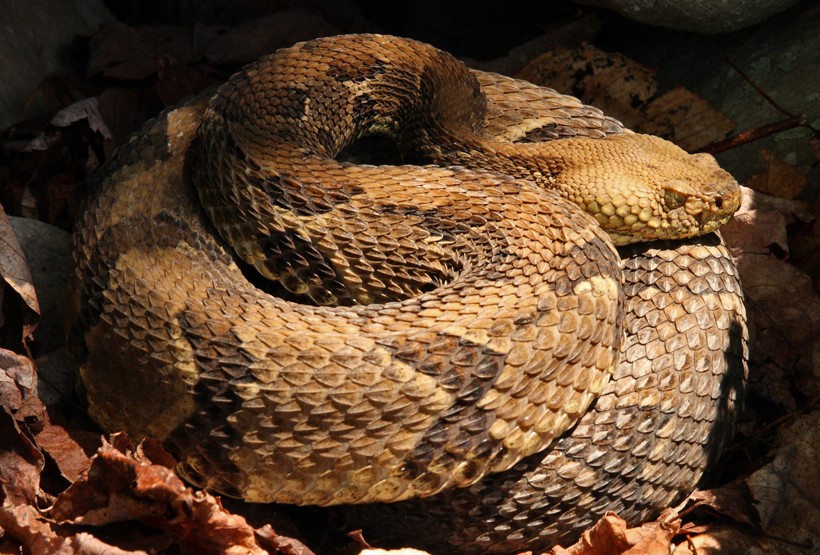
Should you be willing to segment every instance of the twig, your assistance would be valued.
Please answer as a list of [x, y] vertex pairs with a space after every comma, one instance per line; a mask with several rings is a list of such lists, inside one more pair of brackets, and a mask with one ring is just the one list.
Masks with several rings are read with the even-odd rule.
[[781, 121], [766, 125], [741, 133], [737, 135], [705, 146], [697, 151], [713, 154], [719, 153], [756, 140], [796, 127], [807, 126], [807, 119], [805, 115], [797, 115]]
[[711, 144], [701, 148], [696, 152], [706, 152], [712, 154], [722, 152], [795, 127], [805, 127], [811, 130], [815, 137], [820, 137], [820, 132], [809, 125], [804, 114], [795, 114], [783, 107], [776, 101], [741, 68], [732, 59], [726, 58], [726, 62], [762, 97], [773, 107], [788, 117], [784, 120], [759, 127]]
[[748, 74], [729, 58], [726, 58], [726, 62], [746, 80], [752, 88], [766, 100], [770, 104], [779, 111], [790, 118], [795, 118], [796, 115], [783, 107], [770, 96], [755, 82], [752, 79]]

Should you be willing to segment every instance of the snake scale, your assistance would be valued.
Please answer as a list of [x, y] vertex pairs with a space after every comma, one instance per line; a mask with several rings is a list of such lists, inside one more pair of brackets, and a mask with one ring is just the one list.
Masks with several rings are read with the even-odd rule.
[[[326, 505], [377, 503], [358, 510], [401, 542], [401, 521], [413, 543], [468, 552], [538, 549], [571, 538], [607, 509], [617, 510], [632, 521], [649, 518], [690, 491], [727, 442], [741, 398], [745, 364], [745, 309], [736, 272], [715, 231], [740, 206], [739, 186], [709, 155], [690, 155], [660, 138], [637, 134], [576, 99], [508, 77], [469, 70], [450, 55], [417, 41], [379, 35], [346, 35], [298, 43], [251, 64], [212, 94], [195, 98], [147, 123], [102, 169], [95, 194], [77, 225], [67, 322], [69, 340], [90, 414], [104, 430], [161, 438], [179, 460], [179, 472], [192, 482], [247, 501]], [[386, 137], [403, 162], [377, 165], [343, 161], [346, 150], [373, 137]]]

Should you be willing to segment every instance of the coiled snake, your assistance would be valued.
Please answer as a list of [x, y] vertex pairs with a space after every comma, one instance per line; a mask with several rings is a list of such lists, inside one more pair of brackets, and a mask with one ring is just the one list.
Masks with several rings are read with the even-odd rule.
[[[264, 58], [231, 78], [209, 99], [196, 99], [151, 121], [104, 167], [97, 193], [77, 226], [68, 318], [69, 337], [91, 415], [104, 429], [163, 439], [180, 461], [179, 471], [195, 483], [250, 501], [328, 505], [398, 501], [443, 492], [461, 509], [440, 511], [441, 539], [467, 552], [533, 547], [568, 537], [609, 507], [632, 519], [648, 517], [692, 488], [730, 433], [743, 377], [745, 330], [742, 297], [733, 265], [715, 236], [669, 244], [635, 245], [622, 261], [612, 246], [663, 239], [686, 239], [714, 231], [739, 207], [739, 188], [708, 155], [689, 155], [659, 138], [630, 133], [595, 109], [549, 90], [497, 75], [470, 71], [452, 57], [420, 42], [379, 35], [352, 35], [307, 41]], [[423, 165], [366, 165], [336, 160], [347, 146], [374, 135], [391, 136], [405, 161]], [[403, 503], [410, 514], [436, 512], [434, 500]], [[258, 285], [253, 268], [273, 283]]]

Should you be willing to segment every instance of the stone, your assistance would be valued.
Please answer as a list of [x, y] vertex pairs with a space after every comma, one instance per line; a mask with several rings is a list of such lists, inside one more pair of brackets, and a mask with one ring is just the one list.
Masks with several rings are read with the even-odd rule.
[[72, 0], [55, 2], [51, 0], [9, 0], [2, 3], [2, 24], [0, 28], [0, 66], [3, 70], [0, 86], [0, 130], [27, 117], [39, 117], [33, 94], [44, 77], [49, 73], [59, 70], [67, 65], [66, 53], [75, 35], [89, 35], [104, 21], [113, 19], [102, 0]]
[[609, 9], [627, 18], [649, 25], [707, 34], [724, 33], [744, 28], [760, 22], [772, 15], [784, 10], [796, 3], [799, 0], [575, 0], [579, 3]]

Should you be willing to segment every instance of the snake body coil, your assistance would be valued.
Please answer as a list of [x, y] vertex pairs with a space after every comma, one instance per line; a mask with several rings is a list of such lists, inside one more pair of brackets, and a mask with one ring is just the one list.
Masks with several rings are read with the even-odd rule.
[[[104, 168], [99, 191], [78, 225], [68, 322], [71, 343], [92, 417], [106, 430], [162, 438], [178, 457], [183, 475], [216, 491], [253, 501], [327, 505], [400, 501], [453, 489], [453, 503], [474, 507], [451, 544], [478, 551], [542, 544], [574, 532], [587, 520], [574, 512], [549, 524], [537, 507], [603, 508], [616, 504], [634, 517], [646, 517], [695, 485], [707, 462], [725, 444], [740, 386], [726, 387], [725, 376], [742, 374], [744, 330], [742, 298], [733, 267], [721, 245], [693, 240], [655, 254], [637, 253], [625, 260], [627, 290], [615, 245], [698, 236], [716, 230], [740, 204], [737, 184], [706, 155], [689, 155], [662, 140], [625, 131], [619, 123], [569, 97], [502, 76], [469, 71], [453, 58], [421, 42], [376, 35], [354, 35], [313, 40], [273, 54], [237, 74], [210, 99], [192, 101], [147, 124]], [[374, 134], [392, 136], [406, 160], [428, 165], [365, 166], [335, 160], [346, 146]], [[503, 502], [528, 510], [525, 534], [510, 527], [511, 510], [489, 516], [478, 509], [487, 498]], [[661, 462], [638, 473], [665, 495], [640, 495], [623, 484], [643, 458]], [[633, 428], [653, 439], [623, 455], [633, 438], [603, 442]], [[246, 264], [274, 282], [266, 294], [244, 276]], [[663, 446], [687, 445], [667, 461]], [[682, 436], [676, 426], [687, 418], [694, 422]]]

